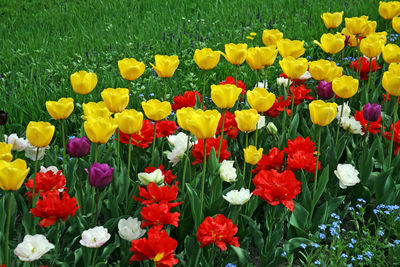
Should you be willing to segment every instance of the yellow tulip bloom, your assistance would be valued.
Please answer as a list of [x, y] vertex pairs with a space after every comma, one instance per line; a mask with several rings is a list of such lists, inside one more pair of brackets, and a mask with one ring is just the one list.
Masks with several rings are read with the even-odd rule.
[[341, 32], [343, 34], [347, 36], [349, 36], [348, 43], [349, 46], [352, 47], [356, 47], [357, 45], [357, 41], [356, 36], [350, 33], [347, 28], [343, 28]]
[[13, 156], [11, 152], [13, 145], [11, 144], [4, 143], [0, 142], [0, 160], [8, 161], [8, 162], [12, 160]]
[[283, 38], [283, 33], [276, 29], [273, 29], [269, 30], [265, 30], [263, 31], [262, 40], [265, 46], [270, 46], [272, 45], [276, 46], [277, 42]]
[[53, 137], [55, 131], [55, 127], [48, 122], [41, 122], [43, 121], [38, 122], [30, 121], [26, 129], [26, 137], [31, 145], [35, 146], [36, 147], [45, 147], [49, 145]]
[[70, 77], [70, 82], [71, 80], [72, 87], [75, 93], [84, 95], [88, 94], [96, 87], [97, 83], [97, 75], [94, 73], [89, 73], [85, 71], [74, 72]]
[[129, 90], [125, 88], [117, 88], [115, 89], [111, 88], [107, 88], [102, 91], [101, 96], [106, 106], [110, 112], [118, 113], [123, 111], [127, 106], [129, 103]]
[[349, 98], [355, 95], [357, 92], [359, 84], [359, 80], [356, 79], [350, 76], [349, 76], [344, 75], [339, 78], [335, 78], [332, 82], [332, 89], [336, 95], [342, 98]]
[[200, 69], [207, 70], [213, 69], [219, 63], [220, 57], [220, 52], [216, 51], [211, 50], [213, 49], [208, 48], [204, 48], [200, 50], [196, 48], [193, 59]]
[[243, 43], [238, 44], [228, 43], [230, 44], [225, 44], [225, 53], [220, 52], [225, 58], [227, 61], [234, 65], [241, 65], [245, 60], [247, 56], [247, 44], [241, 44]]
[[270, 46], [262, 47], [260, 48], [262, 57], [262, 61], [261, 61], [263, 66], [271, 66], [274, 62], [277, 56], [278, 51], [279, 50], [275, 48], [277, 47], [272, 45]]
[[326, 60], [317, 60], [319, 61], [315, 61], [309, 62], [309, 72], [312, 78], [316, 80], [321, 80], [329, 82], [331, 82], [334, 78], [342, 76], [343, 68], [336, 65], [335, 62]]
[[145, 66], [143, 62], [140, 62], [133, 58], [125, 58], [123, 59], [118, 61], [118, 67], [121, 75], [123, 79], [131, 81], [135, 80], [141, 76], [144, 72], [145, 70]]
[[107, 118], [111, 116], [112, 113], [109, 110], [106, 105], [103, 101], [99, 101], [101, 102], [91, 102], [82, 104], [84, 115], [82, 118], [86, 121], [88, 117], [103, 117]]
[[360, 44], [360, 49], [364, 56], [371, 58], [376, 57], [381, 53], [383, 48], [384, 44], [380, 39], [369, 38], [367, 37], [362, 40]]
[[172, 110], [171, 105], [170, 103], [166, 101], [162, 102], [157, 99], [152, 99], [145, 102], [143, 101], [141, 104], [147, 118], [151, 119], [149, 120], [157, 121], [161, 120], [165, 118], [170, 114]]
[[335, 118], [337, 114], [337, 104], [335, 103], [327, 103], [321, 100], [313, 100], [309, 105], [309, 110], [311, 119], [313, 123], [322, 126], [326, 126], [330, 124]]
[[343, 49], [345, 45], [345, 41], [346, 37], [342, 34], [338, 33], [334, 35], [330, 33], [326, 34], [321, 35], [321, 43], [315, 40], [314, 39], [314, 43], [321, 47], [325, 53], [334, 54], [338, 53], [339, 52]]
[[374, 33], [376, 31], [377, 23], [376, 21], [367, 21], [365, 25], [361, 28], [361, 30], [359, 34], [361, 37], [365, 37], [372, 33]]
[[329, 13], [327, 12], [322, 14], [321, 17], [326, 27], [327, 28], [329, 29], [336, 28], [341, 24], [343, 19], [343, 15], [344, 11], [340, 12]]
[[259, 148], [257, 151], [257, 148], [255, 146], [251, 145], [244, 149], [243, 148], [244, 154], [244, 158], [245, 162], [252, 165], [256, 165], [261, 159], [263, 154], [263, 148]]
[[26, 162], [20, 159], [16, 159], [16, 160], [11, 162], [0, 160], [0, 189], [7, 191], [14, 191], [19, 190], [23, 183], [30, 170], [27, 166]]
[[189, 107], [185, 107], [180, 109], [176, 112], [177, 117], [177, 121], [180, 127], [185, 130], [189, 131], [189, 126], [188, 128], [187, 122], [191, 117], [191, 113], [195, 111], [193, 108]]
[[368, 21], [368, 16], [363, 16], [359, 17], [345, 18], [345, 26], [349, 33], [353, 35], [359, 35], [361, 32], [361, 30]]
[[381, 17], [382, 17], [387, 20], [392, 19], [397, 16], [400, 15], [400, 5], [398, 1], [391, 1], [387, 2], [380, 2], [379, 5], [378, 11]]
[[246, 110], [240, 110], [242, 111], [236, 110], [235, 113], [235, 120], [237, 124], [239, 130], [245, 132], [250, 132], [255, 130], [257, 124], [260, 117], [256, 109], [250, 109]]
[[396, 17], [392, 19], [392, 27], [399, 35], [400, 33], [400, 17]]
[[386, 92], [393, 96], [400, 96], [400, 71], [398, 70], [393, 70], [393, 68], [391, 72], [390, 70], [385, 72], [384, 72], [382, 80], [382, 85]]
[[227, 108], [232, 108], [237, 100], [242, 91], [242, 89], [235, 86], [236, 85], [230, 84], [226, 84], [222, 85], [211, 85], [211, 98], [214, 103], [217, 106], [222, 109]]
[[282, 39], [277, 42], [277, 46], [279, 53], [283, 58], [291, 56], [292, 57], [297, 58], [304, 54], [305, 53], [304, 42], [305, 41], [293, 40], [286, 39]]
[[252, 70], [256, 70], [263, 69], [264, 67], [263, 56], [262, 49], [261, 51], [260, 47], [252, 47], [247, 50], [247, 54], [246, 61]]
[[123, 132], [127, 134], [132, 134], [136, 133], [140, 131], [143, 125], [143, 113], [137, 111], [133, 109], [128, 109], [130, 110], [125, 110], [120, 113], [115, 114], [115, 118], [118, 124], [118, 128]]
[[400, 74], [400, 63], [391, 63], [389, 66], [388, 71], [391, 72], [392, 72]]
[[89, 117], [84, 123], [84, 129], [87, 136], [90, 140], [91, 142], [95, 143], [99, 143], [103, 144], [107, 143], [117, 128], [118, 126], [115, 121], [114, 119], [105, 117]]
[[257, 87], [252, 90], [248, 90], [247, 93], [247, 100], [250, 106], [258, 112], [264, 112], [268, 110], [272, 107], [275, 102], [276, 97], [275, 94], [269, 92], [266, 89]]
[[190, 116], [189, 118], [186, 118], [186, 126], [191, 133], [196, 136], [197, 139], [202, 139], [213, 138], [216, 132], [221, 115], [217, 110], [208, 110], [204, 111], [199, 109], [189, 112]]
[[57, 101], [46, 101], [45, 105], [48, 112], [52, 118], [56, 120], [65, 119], [69, 117], [73, 111], [74, 109], [74, 100], [71, 98], [61, 98]]
[[168, 78], [172, 77], [180, 62], [178, 58], [178, 56], [174, 55], [173, 56], [163, 55], [155, 55], [155, 64], [154, 66], [151, 62], [150, 64], [156, 72], [160, 78]]
[[290, 78], [294, 79], [298, 79], [307, 71], [308, 67], [308, 63], [307, 59], [303, 58], [300, 58], [296, 59], [290, 56], [282, 59], [279, 63], [284, 73]]

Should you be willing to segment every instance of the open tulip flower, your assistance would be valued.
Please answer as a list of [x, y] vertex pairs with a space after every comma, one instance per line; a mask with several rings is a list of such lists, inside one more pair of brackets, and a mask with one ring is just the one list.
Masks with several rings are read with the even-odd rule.
[[129, 90], [125, 88], [117, 88], [115, 89], [111, 88], [107, 88], [102, 91], [101, 96], [106, 106], [110, 112], [118, 113], [123, 111], [127, 106], [129, 102]]
[[343, 98], [349, 98], [353, 96], [357, 93], [359, 84], [359, 81], [351, 76], [344, 75], [339, 78], [335, 78], [332, 82], [332, 88], [335, 94], [340, 97]]
[[74, 72], [70, 77], [72, 87], [75, 93], [83, 95], [89, 94], [96, 86], [97, 84], [97, 75], [94, 73], [89, 73], [85, 71]]
[[367, 21], [365, 25], [361, 28], [361, 32], [360, 32], [359, 36], [363, 37], [367, 37], [370, 34], [375, 33], [377, 25], [377, 22], [375, 21]]
[[337, 104], [335, 103], [327, 103], [321, 100], [313, 100], [309, 105], [309, 110], [311, 119], [313, 123], [322, 126], [326, 126], [330, 124], [335, 118], [337, 114]]
[[178, 58], [178, 56], [174, 55], [173, 56], [163, 55], [155, 55], [155, 64], [154, 66], [151, 62], [150, 64], [156, 72], [159, 77], [162, 78], [168, 78], [172, 77], [180, 62]]
[[327, 12], [322, 14], [321, 17], [326, 27], [326, 28], [331, 29], [337, 28], [342, 22], [343, 18], [343, 15], [344, 11], [340, 12], [329, 13]]
[[247, 110], [240, 110], [242, 111], [236, 110], [235, 113], [235, 118], [239, 130], [245, 132], [251, 132], [255, 130], [256, 130], [256, 126], [258, 121], [260, 117], [256, 109], [249, 109]]
[[4, 160], [0, 160], [0, 189], [7, 191], [14, 191], [19, 190], [30, 170], [27, 166], [26, 161], [19, 159], [9, 162]]
[[226, 84], [222, 85], [211, 85], [211, 98], [214, 103], [220, 108], [223, 109], [228, 108], [232, 108], [237, 100], [242, 91], [242, 89], [235, 86], [236, 85], [229, 84]]
[[258, 112], [264, 112], [268, 110], [272, 107], [275, 102], [276, 98], [275, 94], [268, 92], [265, 88], [261, 88], [257, 87], [252, 90], [247, 91], [247, 100], [250, 106]]
[[48, 122], [35, 122], [31, 121], [28, 125], [26, 129], [26, 137], [31, 145], [35, 146], [36, 147], [45, 147], [49, 145], [53, 137], [55, 131], [55, 127]]
[[13, 145], [11, 144], [4, 143], [0, 142], [0, 160], [8, 161], [8, 162], [12, 160], [13, 156], [11, 152]]
[[180, 127], [185, 130], [188, 131], [189, 131], [189, 126], [188, 128], [187, 122], [191, 117], [191, 113], [195, 111], [193, 108], [189, 107], [185, 107], [180, 109], [176, 112], [177, 117], [177, 121]]
[[353, 35], [358, 35], [360, 34], [363, 27], [367, 24], [368, 20], [368, 16], [363, 16], [359, 17], [345, 18], [345, 26], [349, 33]]
[[244, 149], [243, 148], [245, 162], [252, 165], [256, 165], [261, 159], [263, 154], [263, 148], [257, 149], [255, 146], [251, 145]]
[[276, 29], [267, 30], [269, 29], [263, 31], [262, 40], [265, 46], [276, 46], [277, 42], [283, 38], [283, 33]]
[[394, 63], [400, 63], [400, 47], [395, 44], [388, 44], [382, 48], [382, 55], [385, 62], [389, 64]]
[[386, 92], [394, 96], [400, 96], [400, 70], [398, 71], [390, 70], [390, 66], [389, 68], [389, 71], [384, 72], [382, 80], [382, 85]]
[[272, 45], [270, 46], [262, 47], [260, 48], [261, 52], [262, 59], [261, 62], [264, 67], [266, 66], [270, 66], [274, 63], [278, 53], [278, 49], [276, 49], [276, 46]]
[[64, 119], [68, 118], [74, 109], [74, 100], [71, 98], [61, 98], [57, 101], [46, 101], [46, 108], [51, 117], [56, 120]]
[[100, 117], [92, 118], [94, 117], [89, 117], [87, 121], [84, 122], [84, 129], [89, 140], [94, 143], [99, 143], [103, 144], [107, 143], [115, 131], [118, 126], [115, 122], [115, 120], [111, 118]]
[[388, 70], [389, 72], [393, 72], [399, 74], [400, 74], [400, 63], [391, 63], [389, 66]]
[[195, 110], [192, 109], [192, 111], [189, 111], [190, 117], [186, 119], [186, 126], [191, 133], [196, 136], [197, 139], [204, 139], [213, 138], [216, 132], [221, 115], [217, 110], [208, 110], [204, 111], [199, 109]]
[[124, 133], [128, 134], [132, 134], [136, 133], [140, 131], [143, 125], [143, 113], [132, 109], [128, 110], [125, 110], [122, 112], [115, 115], [116, 120], [118, 124], [118, 128]]
[[343, 71], [343, 67], [338, 67], [335, 62], [321, 59], [322, 60], [313, 61], [309, 62], [309, 72], [312, 78], [316, 80], [330, 82], [335, 78], [342, 76]]
[[118, 67], [121, 75], [123, 79], [131, 81], [138, 79], [144, 72], [145, 68], [144, 62], [140, 62], [133, 58], [125, 58], [123, 59], [118, 61]]
[[291, 56], [287, 56], [289, 57], [284, 57], [279, 63], [283, 71], [289, 78], [294, 79], [298, 79], [307, 71], [308, 67], [308, 63], [307, 59], [303, 58], [300, 58], [296, 59]]
[[211, 50], [213, 49], [208, 48], [204, 48], [200, 50], [196, 48], [193, 59], [200, 69], [207, 70], [214, 69], [219, 62], [220, 58], [220, 52], [216, 51]]
[[399, 35], [400, 33], [400, 17], [396, 17], [392, 19], [392, 27]]
[[247, 54], [247, 44], [243, 44], [241, 43], [237, 44], [229, 43], [230, 44], [225, 44], [225, 53], [222, 53], [222, 54], [228, 62], [229, 62], [234, 65], [240, 65], [246, 60]]
[[[347, 28], [343, 28], [341, 32], [341, 34], [344, 34], [347, 38], [348, 36], [347, 44], [351, 47], [356, 47], [358, 43], [356, 36], [356, 35], [350, 33], [348, 29]], [[345, 42], [345, 47], [346, 45], [346, 40]]]
[[330, 33], [328, 33], [322, 35], [320, 40], [321, 42], [314, 40], [314, 43], [321, 47], [325, 53], [331, 54], [335, 54], [339, 52], [343, 49], [345, 45], [345, 41], [346, 37], [342, 34], [338, 33], [334, 35]]
[[171, 105], [170, 103], [166, 101], [162, 102], [157, 99], [152, 99], [145, 102], [143, 101], [141, 104], [147, 118], [154, 121], [159, 121], [165, 118], [170, 115], [172, 110]]
[[282, 39], [277, 42], [277, 46], [279, 54], [284, 58], [286, 57], [290, 57], [297, 58], [301, 56], [305, 53], [304, 42], [304, 41], [286, 39]]
[[372, 34], [365, 38], [364, 38], [360, 44], [360, 49], [363, 54], [364, 55], [370, 58], [377, 57], [382, 51], [384, 44], [385, 46], [386, 39], [387, 38], [382, 35], [378, 34]]
[[111, 115], [112, 114], [103, 101], [99, 101], [101, 102], [91, 102], [82, 104], [84, 115], [82, 118], [85, 120], [90, 117], [102, 117], [109, 118]]
[[378, 11], [381, 17], [387, 20], [393, 19], [393, 18], [398, 16], [399, 14], [400, 16], [400, 5], [398, 1], [394, 1], [384, 2], [380, 1]]

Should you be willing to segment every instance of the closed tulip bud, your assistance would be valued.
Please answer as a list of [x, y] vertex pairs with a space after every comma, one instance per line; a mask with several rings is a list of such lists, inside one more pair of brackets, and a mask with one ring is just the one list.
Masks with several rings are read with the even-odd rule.
[[170, 115], [170, 114], [172, 110], [170, 103], [166, 101], [162, 102], [157, 99], [152, 99], [145, 102], [143, 101], [141, 104], [147, 118], [154, 121], [158, 121], [163, 119]]
[[396, 1], [390, 1], [388, 2], [379, 2], [379, 6], [378, 11], [381, 17], [387, 20], [392, 19], [400, 14], [400, 6], [398, 2]]
[[334, 95], [334, 93], [332, 89], [332, 82], [320, 81], [316, 87], [317, 94], [319, 98], [326, 100], [331, 99]]
[[343, 75], [343, 76], [339, 78], [335, 78], [332, 83], [332, 88], [335, 94], [340, 97], [343, 98], [349, 98], [353, 96], [357, 93], [359, 82], [358, 80], [350, 76]]
[[322, 126], [326, 126], [330, 124], [335, 118], [337, 113], [337, 104], [335, 103], [327, 103], [321, 100], [313, 100], [309, 105], [309, 110], [311, 119], [313, 123]]
[[273, 122], [269, 122], [266, 127], [267, 128], [267, 132], [272, 135], [276, 135], [278, 133], [278, 129], [277, 128]]
[[125, 110], [122, 112], [115, 115], [117, 123], [118, 123], [118, 128], [124, 133], [128, 134], [132, 134], [136, 133], [140, 131], [143, 125], [143, 113], [132, 109], [128, 110]]
[[278, 50], [277, 48], [276, 50], [276, 46], [265, 46], [267, 47], [262, 47], [260, 48], [262, 56], [262, 62], [263, 66], [270, 66], [274, 63], [277, 56]]
[[378, 120], [381, 115], [381, 105], [375, 103], [371, 104], [372, 103], [366, 103], [363, 108], [363, 116], [366, 120], [370, 122], [374, 122]]
[[156, 72], [160, 78], [168, 78], [172, 77], [180, 62], [178, 58], [178, 56], [174, 55], [173, 56], [163, 55], [155, 55], [155, 64], [154, 66], [151, 62], [150, 64]]
[[258, 112], [264, 112], [268, 110], [272, 107], [275, 102], [276, 97], [275, 94], [271, 93], [267, 90], [263, 88], [262, 88], [257, 87], [252, 90], [247, 91], [247, 100], [250, 106]]
[[61, 98], [57, 101], [46, 101], [46, 108], [51, 117], [56, 120], [65, 119], [69, 117], [72, 112], [74, 108], [74, 100], [71, 98]]
[[276, 46], [277, 42], [283, 38], [283, 33], [276, 29], [273, 29], [269, 30], [265, 30], [263, 31], [262, 40], [265, 46], [270, 46], [272, 45]]
[[223, 52], [222, 54], [228, 62], [229, 62], [234, 65], [240, 65], [246, 60], [247, 54], [247, 44], [238, 44], [228, 43], [230, 44], [225, 44], [225, 55]]
[[100, 117], [92, 118], [94, 117], [89, 117], [87, 121], [84, 122], [84, 129], [88, 138], [89, 138], [91, 142], [95, 143], [99, 143], [103, 144], [107, 143], [115, 131], [117, 127], [117, 125], [114, 120], [115, 119], [110, 118]]
[[26, 129], [26, 137], [31, 145], [35, 146], [36, 147], [45, 147], [49, 145], [53, 137], [55, 129], [55, 127], [48, 122], [36, 122], [30, 121]]
[[334, 35], [330, 33], [322, 35], [320, 40], [321, 42], [314, 40], [314, 43], [321, 47], [325, 53], [334, 54], [338, 53], [339, 52], [343, 49], [345, 45], [345, 41], [346, 37], [342, 34], [338, 33]]
[[27, 166], [26, 161], [19, 159], [17, 159], [11, 162], [0, 160], [0, 188], [5, 191], [14, 191], [19, 190], [30, 170]]
[[261, 51], [260, 47], [252, 47], [247, 50], [247, 54], [246, 61], [252, 70], [256, 70], [263, 69], [264, 67], [263, 56], [262, 49]]
[[312, 78], [316, 80], [323, 80], [329, 82], [331, 82], [334, 78], [342, 76], [343, 70], [343, 68], [336, 65], [335, 62], [326, 60], [317, 60], [319, 61], [315, 61], [309, 62], [309, 72]]
[[396, 17], [392, 19], [392, 27], [399, 35], [400, 33], [400, 17]]
[[393, 96], [400, 96], [400, 72], [398, 71], [387, 71], [385, 72], [384, 72], [382, 80], [382, 85], [386, 92]]
[[283, 58], [288, 57], [292, 57], [297, 58], [304, 54], [305, 53], [304, 42], [304, 41], [295, 40], [283, 39], [277, 42], [277, 46], [279, 53]]
[[400, 61], [400, 47], [394, 44], [387, 44], [387, 45], [383, 47], [382, 52], [383, 60], [384, 58], [385, 62], [389, 64], [394, 63], [399, 63]]
[[255, 146], [251, 145], [244, 149], [243, 148], [244, 154], [244, 158], [246, 163], [253, 165], [255, 165], [261, 160], [263, 152], [263, 148], [259, 148], [257, 151], [257, 148]]
[[308, 63], [307, 59], [303, 58], [300, 58], [296, 59], [290, 56], [282, 59], [279, 63], [284, 73], [290, 78], [294, 79], [298, 79], [307, 71], [308, 67]]
[[8, 161], [8, 162], [12, 160], [13, 156], [11, 152], [13, 145], [11, 144], [4, 143], [0, 142], [0, 160]]
[[70, 138], [67, 146], [67, 150], [68, 154], [72, 157], [78, 158], [83, 157], [89, 154], [91, 145], [89, 139], [85, 136], [81, 137], [83, 138]]
[[97, 75], [94, 73], [89, 73], [85, 71], [74, 72], [70, 77], [70, 82], [71, 80], [72, 87], [75, 93], [84, 95], [88, 94], [96, 87], [97, 83]]
[[219, 63], [220, 57], [220, 52], [216, 51], [211, 50], [213, 49], [208, 48], [204, 48], [200, 50], [196, 48], [193, 59], [200, 69], [207, 70], [213, 69]]
[[242, 89], [235, 86], [236, 85], [229, 84], [225, 84], [223, 85], [211, 85], [211, 98], [215, 105], [222, 109], [227, 108], [232, 108], [237, 100], [242, 91]]
[[208, 110], [204, 111], [199, 109], [189, 113], [192, 116], [186, 120], [186, 126], [192, 134], [196, 136], [197, 139], [202, 139], [213, 138], [215, 134], [221, 115], [217, 110]]
[[5, 125], [7, 123], [8, 115], [5, 111], [1, 110], [0, 111], [0, 126]]
[[180, 127], [185, 130], [189, 131], [188, 124], [187, 126], [187, 122], [191, 117], [191, 113], [195, 111], [193, 108], [189, 107], [185, 107], [180, 109], [176, 112], [177, 117], [177, 121]]
[[158, 186], [162, 185], [164, 183], [164, 179], [165, 177], [160, 169], [157, 169], [150, 173], [142, 172], [144, 173], [138, 173], [138, 178], [140, 182], [140, 184], [146, 186], [150, 183], [152, 182], [156, 184]]
[[86, 120], [90, 117], [101, 117], [108, 118], [110, 117], [112, 113], [109, 110], [106, 105], [103, 101], [99, 102], [93, 102], [85, 103], [82, 105], [84, 114], [83, 119]]
[[129, 90], [125, 88], [117, 88], [115, 89], [111, 88], [107, 88], [102, 91], [101, 96], [105, 104], [109, 111], [116, 113], [122, 112], [127, 106], [129, 102]]
[[382, 47], [383, 49], [384, 43], [383, 42], [375, 39], [375, 40], [371, 38], [371, 39], [367, 37], [363, 39], [360, 45], [360, 49], [364, 56], [371, 58], [376, 57], [382, 52]]
[[89, 184], [93, 187], [98, 188], [102, 188], [110, 184], [112, 180], [113, 176], [113, 170], [115, 169], [111, 168], [107, 163], [101, 164], [97, 162], [96, 162], [90, 167], [89, 176]]
[[353, 35], [359, 35], [361, 32], [362, 27], [366, 24], [368, 20], [368, 16], [363, 16], [359, 17], [345, 18], [345, 26], [349, 33]]
[[361, 32], [358, 34], [362, 37], [365, 37], [372, 33], [374, 33], [376, 31], [377, 23], [376, 21], [367, 21], [367, 23], [361, 28]]
[[118, 61], [118, 67], [121, 75], [123, 79], [131, 81], [135, 80], [141, 76], [144, 72], [145, 68], [144, 62], [140, 62], [133, 58], [125, 58], [123, 59]]
[[[343, 28], [341, 32], [343, 34], [346, 36], [346, 39], [348, 36], [347, 43], [350, 47], [356, 47], [357, 45], [357, 41], [356, 36], [350, 33], [347, 28]], [[345, 40], [345, 44], [346, 46], [346, 42]]]
[[343, 15], [344, 11], [340, 12], [329, 13], [327, 12], [322, 14], [321, 17], [326, 27], [326, 28], [331, 29], [336, 28], [341, 24], [343, 19]]
[[242, 111], [236, 110], [235, 113], [235, 120], [237, 124], [239, 130], [245, 132], [250, 132], [255, 130], [260, 116], [257, 111], [258, 110], [253, 109], [249, 109], [247, 110], [240, 110]]

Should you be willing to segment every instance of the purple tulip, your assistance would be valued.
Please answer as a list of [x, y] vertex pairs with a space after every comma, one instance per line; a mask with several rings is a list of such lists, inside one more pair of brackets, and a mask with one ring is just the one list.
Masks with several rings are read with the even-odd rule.
[[69, 155], [72, 157], [79, 158], [88, 155], [90, 151], [90, 143], [89, 139], [85, 136], [81, 138], [73, 138], [69, 140], [67, 150]]
[[350, 35], [341, 34], [345, 36], [345, 46], [343, 47], [346, 47], [348, 45], [350, 37]]
[[2, 110], [0, 110], [0, 126], [5, 125], [7, 122], [8, 116], [6, 112]]
[[375, 104], [367, 103], [366, 103], [363, 108], [363, 115], [366, 120], [370, 122], [374, 122], [378, 120], [381, 115], [381, 105], [374, 103]]
[[89, 182], [91, 186], [98, 188], [102, 188], [110, 184], [112, 180], [113, 172], [114, 169], [109, 167], [109, 165], [105, 163], [101, 164], [97, 162], [96, 162], [90, 167], [89, 176]]
[[317, 93], [319, 97], [320, 98], [326, 100], [327, 100], [333, 97], [334, 95], [334, 93], [332, 89], [332, 82], [320, 81], [316, 87]]

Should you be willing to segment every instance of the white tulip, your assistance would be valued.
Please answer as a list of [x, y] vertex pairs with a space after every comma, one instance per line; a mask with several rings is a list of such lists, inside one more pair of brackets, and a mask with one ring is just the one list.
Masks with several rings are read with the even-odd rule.
[[337, 166], [337, 170], [334, 171], [334, 173], [337, 177], [339, 180], [339, 184], [340, 188], [345, 189], [349, 186], [353, 186], [361, 181], [358, 177], [359, 172], [350, 164], [338, 164]]
[[29, 142], [24, 138], [20, 138], [16, 135], [18, 134], [12, 133], [14, 134], [8, 135], [10, 136], [4, 135], [6, 144], [7, 143], [13, 145], [12, 150], [18, 151], [22, 151], [28, 146]]
[[[32, 145], [28, 142], [28, 144], [25, 149], [25, 156], [30, 159], [34, 161], [36, 160], [36, 155], [37, 147], [36, 147]], [[50, 148], [48, 146], [46, 147], [39, 148], [38, 157], [37, 155], [37, 160], [42, 160], [45, 155], [45, 150]]]
[[224, 160], [221, 164], [220, 168], [219, 169], [220, 176], [222, 180], [230, 183], [235, 182], [237, 179], [236, 169], [233, 167], [234, 161], [232, 161]]
[[22, 243], [18, 244], [18, 245], [14, 251], [14, 254], [22, 261], [27, 261], [29, 262], [34, 261], [39, 259], [50, 250], [54, 248], [54, 245], [48, 241], [44, 235], [37, 234], [35, 235], [26, 235], [24, 238]]
[[156, 170], [150, 173], [147, 173], [143, 172], [138, 174], [138, 177], [142, 185], [146, 185], [146, 186], [151, 182], [155, 183], [156, 185], [160, 185], [164, 183], [164, 176], [161, 170], [160, 169], [156, 169]]
[[102, 226], [97, 226], [95, 227], [90, 229], [83, 232], [81, 236], [80, 244], [83, 246], [90, 248], [98, 248], [100, 247], [110, 239], [111, 235], [109, 234], [107, 229]]
[[128, 219], [121, 219], [118, 223], [118, 232], [120, 237], [125, 240], [130, 241], [138, 239], [143, 236], [146, 232], [146, 230], [141, 228], [140, 226], [141, 222], [136, 218], [129, 217]]
[[223, 198], [233, 205], [242, 205], [249, 201], [249, 200], [252, 195], [252, 193], [250, 193], [249, 189], [242, 188], [239, 190], [233, 190], [229, 191], [226, 195], [223, 195]]

